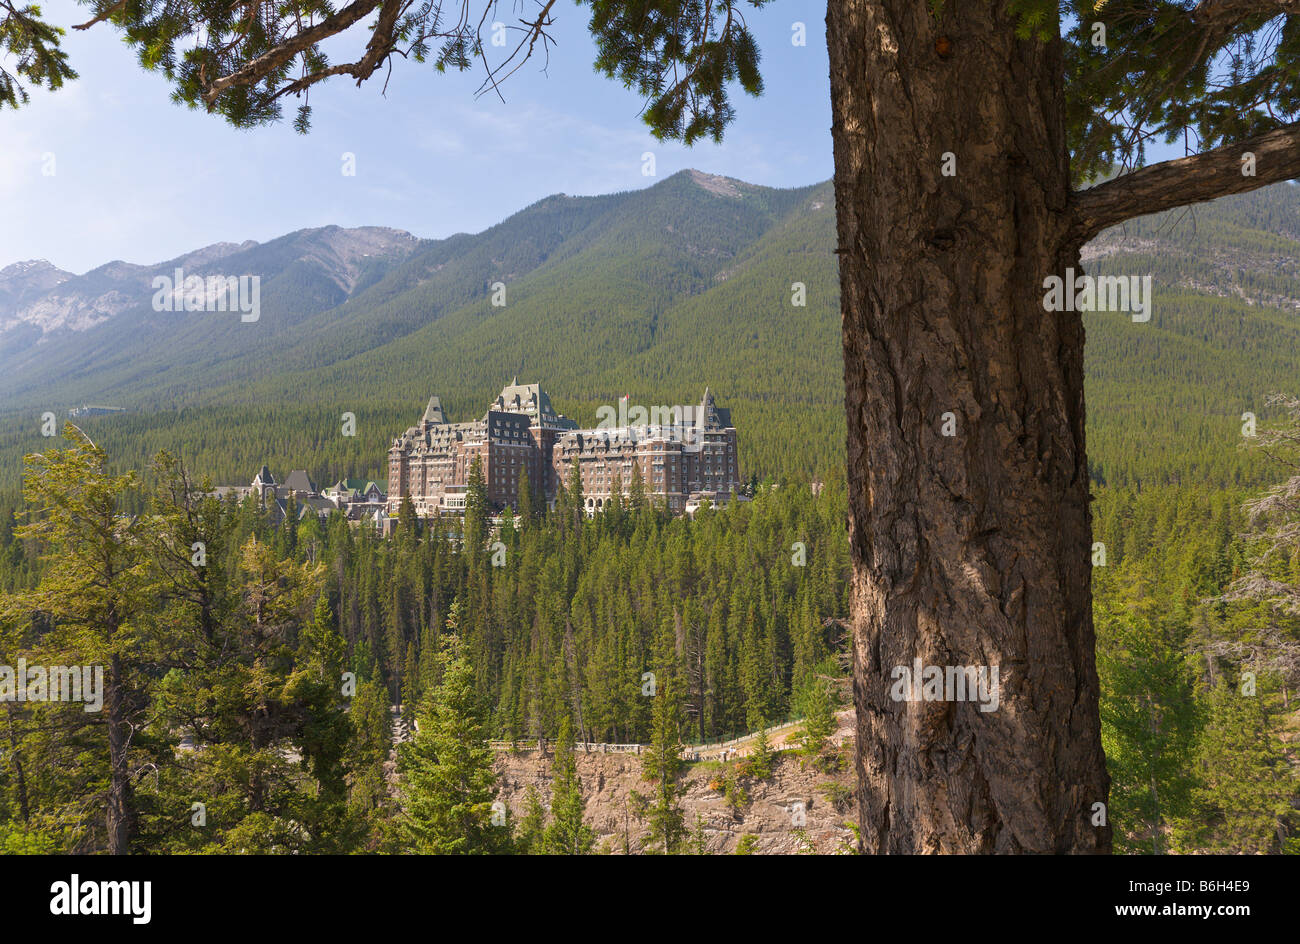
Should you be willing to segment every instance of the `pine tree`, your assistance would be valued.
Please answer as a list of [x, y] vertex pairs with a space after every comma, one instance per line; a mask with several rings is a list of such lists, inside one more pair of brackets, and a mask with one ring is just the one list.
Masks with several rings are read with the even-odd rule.
[[834, 733], [836, 725], [835, 706], [826, 680], [813, 673], [807, 680], [798, 706], [804, 716], [799, 736], [802, 753], [807, 756], [819, 756], [823, 751], [830, 736]]
[[628, 507], [635, 517], [648, 508], [646, 493], [640, 462], [634, 462], [632, 468], [629, 487]]
[[547, 854], [566, 855], [590, 854], [595, 843], [595, 833], [584, 821], [585, 801], [582, 796], [580, 780], [578, 776], [571, 721], [566, 713], [562, 718], [554, 755], [554, 774], [551, 805], [551, 824], [546, 828], [543, 845]]
[[403, 544], [409, 548], [414, 546], [419, 537], [418, 522], [413, 502], [409, 494], [404, 494], [399, 506], [398, 521], [396, 533]]
[[643, 777], [654, 783], [654, 790], [647, 812], [650, 828], [649, 849], [665, 854], [677, 854], [687, 833], [680, 801], [684, 791], [680, 778], [684, 765], [681, 756], [683, 748], [681, 736], [681, 696], [675, 663], [673, 633], [669, 623], [661, 630], [656, 647], [656, 683], [652, 709], [653, 732], [651, 745], [643, 757]]
[[1235, 855], [1273, 854], [1300, 851], [1296, 830], [1300, 823], [1293, 802], [1299, 784], [1266, 708], [1266, 693], [1245, 694], [1224, 680], [1209, 694], [1207, 723], [1200, 735], [1196, 753], [1197, 784], [1192, 791], [1193, 812], [1186, 818], [1179, 832], [1188, 851]]
[[358, 685], [351, 712], [352, 736], [348, 753], [349, 802], [364, 814], [371, 814], [383, 807], [388, 795], [384, 766], [391, 750], [392, 732], [389, 710], [383, 687], [372, 679]]
[[583, 488], [581, 470], [578, 460], [576, 458], [571, 461], [568, 477], [567, 486], [564, 491], [568, 519], [571, 524], [573, 534], [577, 535], [581, 532], [582, 524], [585, 519], [585, 499]]
[[292, 672], [285, 686], [285, 697], [301, 719], [298, 728], [288, 736], [298, 747], [311, 781], [311, 797], [300, 805], [300, 818], [311, 839], [303, 851], [336, 853], [348, 850], [360, 834], [361, 825], [348, 808], [347, 757], [352, 737], [352, 723], [345, 708], [341, 685], [346, 645], [335, 629], [328, 594], [320, 593], [312, 618], [300, 635]]
[[472, 565], [481, 561], [487, 542], [490, 509], [488, 507], [487, 490], [480, 460], [476, 456], [471, 464], [466, 491], [464, 521], [464, 547]]
[[1144, 580], [1136, 580], [1110, 611], [1098, 611], [1098, 646], [1102, 701], [1103, 736], [1112, 780], [1108, 818], [1115, 826], [1116, 847], [1160, 854], [1168, 850], [1166, 836], [1169, 826], [1186, 815], [1192, 782], [1189, 767], [1195, 732], [1194, 702], [1190, 669], [1181, 645], [1184, 629], [1159, 609]]
[[697, 812], [689, 839], [689, 854], [696, 855], [708, 855], [708, 849], [706, 827], [706, 822], [702, 814]]
[[546, 812], [535, 786], [530, 785], [525, 794], [524, 807], [525, 813], [516, 825], [514, 833], [514, 846], [517, 854], [528, 855], [545, 854]]
[[520, 469], [517, 491], [518, 499], [518, 526], [521, 531], [527, 529], [536, 516], [530, 476], [526, 467]]
[[495, 854], [511, 851], [510, 832], [503, 816], [494, 807], [497, 791], [492, 752], [488, 747], [483, 709], [475, 689], [474, 670], [462, 653], [459, 636], [447, 635], [441, 659], [442, 680], [427, 697], [419, 716], [419, 728], [413, 741], [399, 754], [402, 777], [402, 828], [410, 851], [421, 854]]
[[758, 733], [753, 751], [747, 759], [746, 770], [747, 775], [759, 781], [767, 780], [772, 776], [774, 760], [774, 752], [772, 751], [766, 728], [761, 728]]
[[293, 674], [287, 686], [287, 693], [304, 704], [305, 723], [301, 741], [304, 757], [323, 792], [341, 797], [344, 792], [344, 757], [350, 732], [342, 694], [342, 680], [345, 644], [334, 628], [333, 614], [327, 594], [321, 593], [317, 601], [312, 618], [300, 635]]
[[[157, 655], [148, 635], [132, 624], [148, 608], [148, 563], [142, 536], [146, 523], [125, 513], [125, 502], [139, 485], [134, 472], [116, 476], [107, 471], [107, 455], [70, 423], [64, 428], [69, 447], [27, 457], [23, 494], [29, 508], [29, 523], [17, 529], [17, 537], [35, 541], [41, 549], [42, 574], [38, 588], [6, 598], [1, 616], [30, 626], [34, 616], [53, 628], [38, 640], [44, 665], [98, 665], [103, 674], [103, 712], [84, 712], [81, 706], [42, 705], [43, 714], [65, 731], [58, 746], [71, 749], [80, 740], [76, 732], [90, 727], [98, 755], [108, 757], [100, 782], [102, 793], [91, 806], [104, 815], [104, 843], [111, 854], [128, 854], [137, 830], [132, 732], [140, 726], [148, 705], [149, 666]], [[85, 808], [87, 797], [67, 797], [74, 806]]]

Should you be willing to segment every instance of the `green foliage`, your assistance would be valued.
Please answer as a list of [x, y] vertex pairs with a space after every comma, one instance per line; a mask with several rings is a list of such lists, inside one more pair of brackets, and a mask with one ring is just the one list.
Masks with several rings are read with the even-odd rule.
[[524, 804], [525, 815], [516, 823], [514, 835], [515, 850], [518, 854], [529, 855], [543, 854], [546, 850], [545, 846], [546, 812], [535, 786], [530, 785], [525, 793]]
[[[1116, 164], [1132, 165], [1143, 162], [1147, 141], [1197, 141], [1197, 149], [1207, 149], [1290, 124], [1300, 113], [1300, 20], [1269, 4], [1208, 4], [1190, 0], [1104, 0], [1017, 0], [1025, 22], [1038, 17], [1045, 32], [1054, 36], [1058, 7], [1063, 17], [1069, 142], [1076, 179], [1086, 182]], [[1104, 42], [1099, 42], [1095, 23], [1104, 25]]]
[[[33, 459], [31, 524], [5, 532], [0, 560], [11, 562], [3, 608], [4, 662], [24, 653], [74, 662], [80, 645], [105, 644], [86, 619], [105, 611], [101, 586], [82, 587], [80, 561], [101, 541], [93, 521], [114, 534], [113, 600], [136, 617], [118, 639], [126, 667], [148, 656], [164, 673], [126, 672], [143, 725], [125, 760], [158, 770], [128, 795], [133, 847], [153, 851], [325, 851], [411, 848], [414, 834], [387, 829], [396, 813], [382, 772], [390, 744], [388, 705], [398, 691], [422, 690], [421, 726], [433, 699], [451, 698], [446, 715], [404, 750], [402, 789], [432, 837], [471, 836], [461, 847], [507, 842], [509, 827], [465, 827], [491, 806], [494, 777], [487, 747], [475, 749], [457, 791], [435, 772], [447, 755], [431, 745], [435, 729], [463, 744], [481, 744], [489, 731], [508, 737], [558, 736], [568, 744], [580, 704], [584, 739], [652, 742], [645, 759], [651, 790], [636, 812], [652, 829], [651, 849], [681, 852], [697, 848], [681, 808], [681, 744], [688, 725], [702, 741], [742, 732], [751, 714], [774, 718], [801, 711], [824, 724], [833, 665], [800, 632], [844, 610], [847, 575], [839, 490], [760, 489], [755, 501], [676, 520], [650, 509], [580, 521], [544, 511], [512, 537], [507, 568], [477, 567], [458, 540], [459, 521], [431, 521], [383, 540], [334, 518], [316, 535], [315, 560], [255, 509], [208, 500], [171, 457], [160, 457], [149, 474], [146, 529], [120, 513], [136, 487], [134, 478], [107, 475], [104, 456], [73, 433], [74, 449]], [[1243, 492], [1167, 486], [1135, 491], [1103, 487], [1095, 504], [1094, 531], [1109, 551], [1094, 580], [1105, 741], [1113, 786], [1109, 812], [1122, 848], [1137, 851], [1292, 850], [1296, 825], [1288, 810], [1297, 788], [1282, 730], [1292, 723], [1284, 674], [1245, 700], [1228, 680], [1278, 666], [1297, 630], [1271, 603], [1224, 595], [1253, 566], [1277, 587], [1300, 576], [1293, 554], [1259, 561], [1244, 540]], [[98, 718], [60, 705], [10, 705], [0, 720], [0, 734], [17, 742], [0, 767], [0, 822], [8, 848], [91, 852], [107, 847], [107, 764]], [[551, 814], [526, 806], [518, 846], [535, 851], [589, 851], [592, 843], [572, 754], [558, 751]], [[765, 736], [731, 778], [730, 801], [741, 803], [742, 778], [762, 775]], [[358, 692], [345, 716], [337, 682], [345, 665], [359, 673]], [[808, 545], [808, 567], [789, 567], [787, 549], [796, 536]], [[191, 566], [191, 546], [200, 539], [208, 546], [208, 567]], [[206, 804], [206, 826], [190, 823], [196, 798]], [[656, 674], [656, 695], [642, 695], [642, 673]], [[463, 653], [449, 676], [449, 648]], [[823, 785], [832, 805], [842, 791]]]
[[[150, 667], [159, 654], [155, 638], [139, 623], [148, 606], [150, 577], [143, 523], [124, 514], [124, 498], [139, 484], [135, 474], [113, 475], [107, 469], [107, 455], [74, 426], [66, 426], [67, 448], [27, 456], [24, 489], [28, 522], [14, 531], [14, 537], [34, 543], [42, 577], [35, 587], [0, 598], [0, 664], [13, 667], [23, 660], [38, 666], [98, 667], [101, 711], [85, 711], [91, 695], [83, 687], [83, 702], [38, 701], [24, 717], [7, 704], [12, 773], [19, 789], [16, 799], [25, 832], [32, 830], [84, 848], [104, 845], [119, 855], [128, 852], [138, 833], [134, 770], [148, 761], [147, 747], [125, 735], [144, 720]], [[48, 805], [31, 794], [47, 783], [52, 784]]]
[[735, 118], [727, 87], [736, 81], [747, 94], [760, 96], [763, 89], [757, 45], [745, 22], [742, 10], [745, 6], [760, 8], [769, 0], [725, 0], [718, 4], [697, 0], [592, 0], [590, 28], [597, 46], [596, 70], [641, 94], [649, 102], [643, 117], [657, 138], [680, 139], [689, 144], [706, 135], [720, 143], [725, 127]]
[[706, 826], [706, 822], [702, 814], [697, 812], [687, 843], [687, 854], [698, 855], [708, 855], [708, 848]]
[[[293, 123], [296, 131], [306, 133], [310, 127], [309, 91], [314, 84], [344, 72], [363, 82], [395, 57], [430, 63], [438, 73], [482, 67], [488, 74], [481, 89], [495, 88], [539, 50], [549, 49], [550, 4], [537, 4], [535, 18], [512, 21], [509, 30], [516, 34], [499, 60], [490, 60], [481, 32], [492, 10], [444, 10], [441, 0], [399, 8], [362, 3], [335, 10], [314, 0], [297, 0], [247, 11], [211, 0], [164, 4], [153, 1], [124, 5], [108, 0], [89, 0], [98, 20], [107, 19], [120, 28], [144, 68], [160, 71], [174, 84], [174, 101], [220, 114], [235, 127], [246, 128], [280, 120], [285, 96], [302, 97]], [[647, 97], [646, 120], [655, 135], [693, 141], [706, 134], [718, 141], [735, 114], [728, 97], [735, 83], [751, 96], [762, 94], [758, 47], [744, 19], [743, 8], [761, 8], [768, 0], [725, 0], [721, 4], [692, 0], [593, 0], [589, 25], [597, 46], [596, 69]], [[58, 44], [61, 33], [38, 20], [40, 10], [3, 5], [0, 38], [19, 58], [18, 75], [55, 88], [74, 76]], [[345, 64], [331, 64], [321, 42], [348, 29], [375, 10], [364, 54]], [[0, 89], [14, 106], [28, 97], [8, 73], [0, 72]]]
[[808, 677], [797, 696], [795, 705], [796, 709], [804, 718], [798, 737], [801, 753], [810, 757], [818, 757], [823, 753], [829, 739], [836, 729], [836, 701], [828, 679], [814, 673]]
[[137, 477], [108, 475], [105, 454], [69, 426], [70, 448], [32, 457], [26, 484], [30, 521], [14, 537], [32, 541], [42, 568], [32, 587], [0, 597], [0, 661], [10, 665], [20, 653], [34, 664], [98, 666], [104, 673], [103, 712], [86, 712], [79, 701], [6, 706], [9, 748], [0, 779], [1, 808], [17, 819], [22, 833], [56, 843], [60, 851], [129, 851], [324, 852], [352, 846], [358, 826], [344, 808], [347, 747], [352, 736], [339, 687], [345, 647], [313, 566], [276, 556], [272, 544], [242, 532], [240, 518], [200, 491], [171, 457], [159, 455], [145, 517], [123, 513]]
[[1183, 851], [1236, 854], [1298, 853], [1300, 849], [1296, 834], [1300, 822], [1295, 809], [1296, 779], [1285, 743], [1280, 739], [1271, 693], [1242, 694], [1240, 688], [1223, 679], [1208, 695], [1207, 722], [1199, 733], [1195, 764], [1198, 783], [1192, 792], [1192, 812], [1180, 826], [1178, 839]]
[[0, 0], [0, 54], [15, 57], [16, 61], [12, 72], [0, 64], [0, 107], [16, 108], [29, 102], [30, 96], [22, 80], [53, 90], [59, 89], [65, 81], [77, 78], [77, 74], [68, 64], [66, 52], [59, 46], [65, 31], [42, 20], [40, 7], [33, 5], [20, 5], [10, 0]]
[[581, 792], [581, 782], [578, 776], [571, 722], [566, 717], [561, 720], [560, 733], [556, 746], [551, 809], [552, 822], [546, 827], [542, 841], [542, 848], [548, 855], [583, 855], [592, 853], [595, 843], [595, 833], [584, 821], [585, 802]]
[[758, 732], [752, 753], [743, 761], [745, 775], [757, 781], [766, 781], [772, 777], [775, 754], [771, 748], [766, 729], [762, 728]]
[[25, 831], [7, 824], [0, 824], [0, 855], [50, 855], [58, 852], [58, 841], [52, 837], [38, 832]]
[[440, 659], [443, 680], [433, 689], [419, 714], [419, 729], [414, 739], [399, 752], [399, 769], [403, 776], [401, 821], [410, 851], [422, 854], [491, 854], [511, 851], [511, 832], [506, 823], [494, 820], [497, 789], [480, 698], [474, 687], [474, 671], [465, 656], [458, 636], [448, 635]]
[[377, 817], [388, 807], [388, 793], [384, 767], [392, 747], [391, 720], [383, 687], [376, 679], [363, 681], [358, 685], [350, 717], [355, 735], [349, 745], [348, 772], [349, 802], [364, 815]]
[[1165, 833], [1171, 823], [1186, 813], [1190, 786], [1189, 764], [1195, 729], [1192, 675], [1182, 648], [1182, 626], [1152, 599], [1149, 590], [1140, 583], [1132, 586], [1109, 607], [1097, 612], [1099, 668], [1103, 683], [1102, 736], [1112, 778], [1110, 816], [1116, 826], [1116, 842], [1120, 848], [1159, 854], [1166, 849]]
[[1094, 568], [1094, 608], [1102, 692], [1103, 741], [1112, 782], [1109, 815], [1118, 850], [1151, 853], [1246, 849], [1280, 851], [1292, 849], [1296, 823], [1279, 809], [1300, 791], [1293, 767], [1275, 733], [1295, 715], [1278, 692], [1261, 684], [1256, 698], [1244, 698], [1232, 682], [1246, 669], [1274, 663], [1294, 644], [1295, 632], [1252, 601], [1227, 601], [1225, 593], [1251, 561], [1246, 543], [1236, 536], [1245, 526], [1238, 496], [1203, 489], [1165, 487], [1139, 493], [1105, 489], [1095, 509], [1094, 536], [1107, 541], [1107, 564]]
[[724, 801], [727, 807], [738, 812], [743, 811], [750, 803], [750, 797], [740, 779], [738, 772], [733, 772], [724, 778]]
[[653, 731], [651, 744], [643, 756], [643, 777], [655, 785], [647, 812], [650, 830], [648, 850], [666, 854], [679, 853], [687, 833], [680, 801], [684, 791], [680, 778], [683, 771], [681, 731], [682, 703], [678, 682], [674, 638], [668, 623], [658, 634], [655, 647], [656, 688], [653, 695]]
[[471, 464], [466, 492], [463, 545], [472, 563], [480, 566], [486, 545], [489, 509], [487, 502], [487, 490], [480, 460], [476, 456]]

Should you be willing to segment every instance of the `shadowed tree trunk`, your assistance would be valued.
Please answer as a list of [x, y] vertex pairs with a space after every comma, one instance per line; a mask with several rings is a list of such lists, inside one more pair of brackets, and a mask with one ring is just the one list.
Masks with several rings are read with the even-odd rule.
[[[129, 700], [121, 657], [115, 654], [110, 661], [106, 699], [109, 752], [109, 784], [107, 797], [106, 818], [109, 853], [115, 855], [128, 855], [134, 830], [128, 749], [130, 744]], [[110, 639], [116, 629], [116, 619], [111, 619]]]
[[[946, 0], [937, 19], [922, 0], [831, 0], [827, 18], [843, 317], [861, 843], [868, 853], [1108, 852], [1110, 829], [1093, 825], [1093, 804], [1107, 802], [1108, 782], [1101, 745], [1091, 603], [1089, 487], [1084, 443], [1083, 328], [1078, 313], [1044, 311], [1042, 280], [1077, 264], [1080, 238], [1071, 224], [1060, 45], [1014, 39], [1015, 23], [998, 2]], [[893, 699], [893, 669], [919, 658], [924, 666], [997, 666], [1000, 677], [998, 708], [983, 712], [975, 701]]]

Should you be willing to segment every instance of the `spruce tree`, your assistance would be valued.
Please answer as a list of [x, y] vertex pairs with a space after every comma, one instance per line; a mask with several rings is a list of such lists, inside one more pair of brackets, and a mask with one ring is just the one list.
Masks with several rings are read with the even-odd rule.
[[581, 783], [577, 773], [577, 765], [571, 721], [566, 713], [562, 718], [554, 755], [554, 774], [551, 804], [551, 822], [545, 831], [543, 847], [547, 854], [568, 855], [590, 854], [595, 843], [595, 833], [584, 821], [585, 802], [581, 790]]
[[531, 785], [526, 790], [524, 802], [524, 816], [516, 823], [514, 831], [514, 846], [516, 854], [527, 855], [545, 854], [546, 812], [535, 786]]
[[385, 805], [388, 795], [384, 766], [389, 757], [392, 741], [392, 730], [390, 714], [383, 687], [373, 680], [359, 683], [350, 714], [352, 735], [348, 750], [348, 773], [349, 803], [365, 815], [373, 814]]
[[567, 511], [572, 530], [575, 535], [580, 533], [586, 513], [581, 471], [578, 460], [574, 458], [571, 463], [568, 473], [567, 485], [564, 491]]
[[1195, 736], [1195, 706], [1190, 668], [1180, 646], [1186, 630], [1160, 609], [1145, 580], [1136, 579], [1109, 610], [1099, 610], [1098, 617], [1103, 734], [1112, 782], [1108, 818], [1115, 827], [1115, 843], [1119, 849], [1161, 854], [1168, 851], [1168, 827], [1186, 815], [1192, 785], [1190, 762]]
[[634, 517], [638, 515], [648, 507], [645, 485], [639, 461], [633, 463], [629, 487], [628, 506]]
[[476, 456], [471, 464], [466, 491], [463, 536], [463, 545], [472, 564], [481, 561], [487, 542], [490, 510], [488, 506], [487, 491], [481, 463]]
[[333, 615], [327, 594], [320, 593], [311, 619], [300, 634], [292, 672], [285, 686], [285, 696], [300, 720], [288, 737], [298, 748], [310, 780], [310, 797], [299, 804], [300, 816], [311, 842], [302, 851], [335, 853], [347, 851], [360, 834], [361, 825], [348, 808], [347, 757], [352, 737], [352, 726], [341, 689], [346, 645], [335, 629]]
[[774, 760], [774, 752], [772, 751], [766, 728], [761, 728], [758, 733], [753, 751], [747, 759], [746, 774], [756, 780], [763, 781], [768, 779], [772, 776]]
[[497, 779], [487, 738], [483, 708], [475, 688], [474, 670], [463, 654], [459, 636], [447, 634], [440, 660], [442, 680], [428, 695], [418, 714], [419, 726], [415, 738], [400, 753], [402, 828], [409, 851], [422, 854], [497, 854], [511, 851], [511, 838], [507, 823], [494, 804], [497, 794]]
[[1192, 811], [1178, 829], [1184, 848], [1179, 850], [1234, 855], [1250, 855], [1300, 852], [1300, 841], [1295, 837], [1300, 818], [1293, 805], [1299, 782], [1288, 759], [1286, 749], [1267, 710], [1267, 692], [1248, 688], [1253, 694], [1243, 693], [1241, 684], [1232, 685], [1225, 678], [1209, 693], [1206, 724], [1199, 737], [1195, 756], [1197, 785], [1192, 789]]
[[665, 854], [677, 854], [687, 833], [680, 801], [684, 791], [680, 778], [683, 771], [681, 727], [681, 695], [675, 658], [672, 627], [669, 622], [660, 632], [656, 646], [655, 691], [652, 700], [653, 735], [651, 744], [643, 757], [643, 777], [655, 784], [647, 812], [650, 828], [649, 849]]
[[102, 712], [85, 712], [82, 705], [39, 704], [42, 717], [62, 732], [55, 749], [72, 749], [86, 736], [94, 746], [89, 754], [82, 747], [68, 757], [106, 757], [107, 765], [93, 777], [95, 797], [73, 796], [66, 798], [74, 808], [97, 811], [103, 818], [102, 839], [82, 848], [92, 849], [101, 842], [110, 854], [128, 854], [138, 827], [135, 782], [139, 749], [132, 736], [142, 724], [148, 707], [149, 669], [161, 653], [145, 628], [134, 623], [148, 608], [149, 563], [143, 538], [146, 522], [126, 512], [126, 503], [138, 487], [136, 474], [111, 475], [106, 453], [70, 423], [64, 428], [68, 447], [26, 457], [24, 492], [30, 521], [16, 530], [17, 537], [36, 542], [43, 570], [37, 588], [5, 598], [0, 616], [27, 626], [38, 620], [50, 630], [38, 638], [39, 660], [47, 665], [95, 666], [102, 674]]
[[818, 757], [825, 748], [828, 740], [836, 729], [835, 706], [827, 681], [814, 674], [809, 676], [803, 689], [798, 707], [804, 716], [799, 735], [802, 753], [808, 756]]
[[520, 469], [517, 491], [518, 499], [518, 528], [522, 531], [526, 530], [532, 522], [536, 515], [530, 477], [526, 467]]

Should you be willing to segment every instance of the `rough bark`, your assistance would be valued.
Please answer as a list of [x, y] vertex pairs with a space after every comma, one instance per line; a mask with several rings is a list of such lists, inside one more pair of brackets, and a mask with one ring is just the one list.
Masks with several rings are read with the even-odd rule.
[[[1078, 265], [1079, 239], [1071, 230], [1060, 46], [1019, 40], [1002, 3], [946, 0], [937, 19], [923, 0], [830, 0], [828, 18], [845, 370], [860, 823], [862, 851], [873, 853], [1106, 852], [1110, 829], [1091, 825], [1093, 803], [1106, 803], [1109, 783], [1101, 747], [1091, 602], [1089, 493], [1084, 438], [1083, 329], [1079, 314], [1043, 310], [1044, 276]], [[973, 701], [895, 701], [892, 670], [918, 658], [927, 666], [998, 666], [1001, 704], [986, 713]], [[955, 155], [956, 176], [942, 175], [944, 152]], [[954, 414], [955, 436], [943, 436], [944, 413]]]
[[129, 700], [122, 661], [119, 655], [114, 655], [110, 662], [106, 701], [109, 748], [109, 787], [107, 797], [106, 824], [110, 854], [120, 855], [129, 854], [133, 827], [130, 774], [128, 755], [130, 739], [130, 724], [127, 717]]

